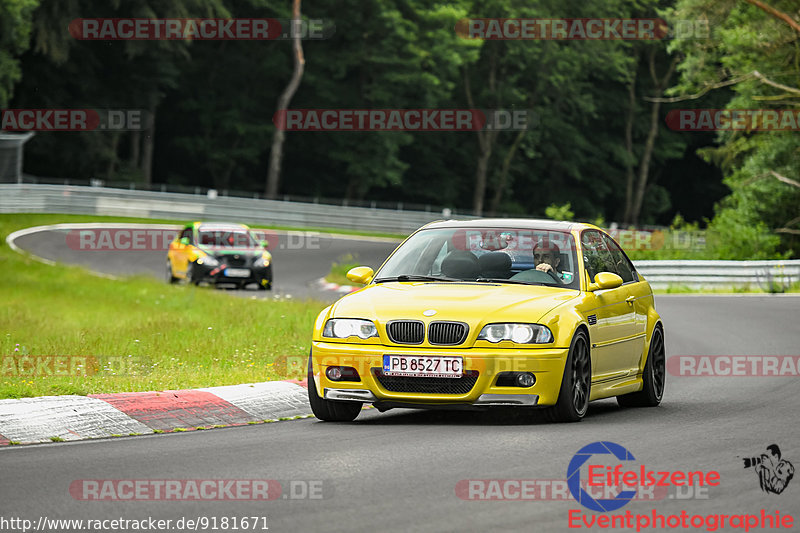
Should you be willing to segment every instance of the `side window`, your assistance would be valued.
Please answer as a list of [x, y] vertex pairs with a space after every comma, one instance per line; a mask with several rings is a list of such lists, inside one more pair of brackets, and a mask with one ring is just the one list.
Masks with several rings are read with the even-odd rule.
[[590, 279], [590, 281], [594, 282], [595, 275], [600, 272], [604, 272], [619, 273], [609, 249], [603, 241], [600, 232], [593, 230], [587, 230], [582, 233], [581, 238], [583, 253], [584, 264]]
[[603, 234], [603, 240], [609, 249], [615, 263], [617, 272], [625, 283], [639, 280], [635, 273], [635, 269], [629, 259], [625, 255], [621, 249], [614, 240], [607, 235]]

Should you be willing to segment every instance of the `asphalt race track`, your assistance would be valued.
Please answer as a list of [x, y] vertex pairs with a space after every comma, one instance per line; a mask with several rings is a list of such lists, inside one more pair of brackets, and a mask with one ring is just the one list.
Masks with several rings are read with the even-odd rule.
[[[754, 468], [743, 468], [743, 458], [760, 457], [769, 444], [778, 444], [786, 460], [800, 467], [800, 376], [724, 377], [681, 376], [669, 373], [663, 405], [652, 409], [620, 409], [613, 400], [592, 403], [586, 419], [576, 424], [553, 424], [507, 412], [363, 411], [355, 422], [346, 424], [323, 423], [313, 419], [212, 430], [107, 440], [14, 447], [0, 450], [0, 514], [38, 521], [40, 517], [70, 519], [173, 519], [207, 517], [261, 517], [270, 531], [569, 531], [569, 511], [591, 518], [629, 512], [648, 516], [686, 513], [705, 516], [774, 513], [800, 520], [800, 481], [797, 474], [781, 495], [762, 492]], [[658, 296], [655, 303], [664, 320], [668, 358], [682, 355], [781, 356], [800, 354], [800, 296], [689, 296]], [[625, 447], [646, 470], [720, 472], [721, 484], [690, 492], [670, 487], [654, 501], [634, 501], [612, 513], [592, 513], [570, 497], [554, 495], [555, 501], [485, 501], [467, 500], [467, 480], [540, 480], [540, 486], [555, 486], [547, 480], [564, 480], [572, 456], [585, 445], [608, 440]], [[283, 493], [277, 500], [264, 502], [230, 501], [79, 501], [70, 494], [70, 484], [84, 479], [214, 479], [265, 479], [282, 481]], [[386, 251], [386, 243], [334, 242], [326, 252], [292, 250], [276, 256], [276, 280], [312, 279], [323, 275], [341, 250], [356, 249], [368, 264]], [[19, 246], [48, 258], [85, 264], [98, 271], [121, 272], [107, 255], [58, 256], [53, 247], [59, 236], [46, 232], [17, 240]], [[132, 272], [161, 271], [163, 254], [125, 259]], [[574, 523], [586, 531], [608, 531], [584, 525], [578, 517]], [[485, 483], [472, 497], [490, 495]], [[726, 524], [723, 531], [745, 531]], [[520, 499], [519, 490], [506, 496]]]
[[[388, 239], [322, 234], [315, 232], [270, 231], [274, 236], [270, 248], [273, 258], [274, 290], [270, 293], [249, 289], [233, 292], [243, 296], [269, 297], [273, 294], [290, 295], [295, 298], [313, 298], [332, 302], [340, 296], [335, 293], [320, 290], [315, 282], [329, 273], [331, 264], [349, 255], [357, 262], [377, 269], [400, 242]], [[145, 274], [165, 279], [166, 250], [140, 250], [136, 251], [120, 250], [82, 250], [70, 245], [66, 237], [68, 230], [52, 229], [21, 236], [15, 240], [17, 246], [41, 258], [71, 264], [84, 266], [96, 272], [118, 276]]]

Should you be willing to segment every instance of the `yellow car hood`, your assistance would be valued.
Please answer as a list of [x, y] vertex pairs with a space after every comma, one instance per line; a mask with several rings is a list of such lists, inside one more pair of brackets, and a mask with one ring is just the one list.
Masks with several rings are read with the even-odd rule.
[[[580, 291], [546, 286], [484, 283], [434, 282], [388, 282], [370, 285], [339, 300], [332, 308], [330, 318], [360, 318], [376, 320], [381, 324], [393, 319], [449, 320], [462, 321], [474, 326], [482, 322], [512, 321], [535, 322], [553, 308], [580, 295]], [[437, 311], [433, 316], [427, 317], [422, 313], [429, 310]]]

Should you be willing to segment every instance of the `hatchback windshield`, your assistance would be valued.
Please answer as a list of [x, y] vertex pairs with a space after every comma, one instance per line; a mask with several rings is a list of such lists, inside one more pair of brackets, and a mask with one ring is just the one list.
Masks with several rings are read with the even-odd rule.
[[579, 289], [574, 239], [569, 233], [525, 228], [467, 228], [459, 227], [422, 230], [410, 237], [389, 259], [374, 278], [376, 283], [391, 281], [471, 281], [543, 285]]
[[206, 246], [221, 248], [250, 248], [254, 249], [260, 246], [246, 230], [236, 228], [231, 230], [201, 230], [199, 233], [199, 244]]

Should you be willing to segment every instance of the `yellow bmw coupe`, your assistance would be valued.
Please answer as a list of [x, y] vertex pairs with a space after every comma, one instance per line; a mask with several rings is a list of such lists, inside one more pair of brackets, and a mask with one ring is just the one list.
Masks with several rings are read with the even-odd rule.
[[462, 408], [483, 409], [499, 406], [542, 409], [551, 421], [579, 421], [585, 416], [590, 400], [616, 397], [620, 406], [657, 406], [662, 400], [665, 382], [664, 327], [655, 309], [652, 289], [617, 243], [599, 228], [588, 224], [526, 219], [485, 219], [431, 223], [411, 234], [375, 273], [370, 267], [356, 267], [346, 274], [350, 280], [367, 286], [344, 297], [320, 313], [315, 324], [308, 370], [309, 401], [316, 418], [328, 421], [354, 421], [365, 402], [383, 411], [393, 408]]

